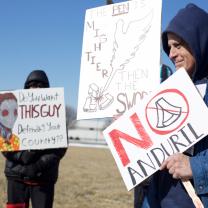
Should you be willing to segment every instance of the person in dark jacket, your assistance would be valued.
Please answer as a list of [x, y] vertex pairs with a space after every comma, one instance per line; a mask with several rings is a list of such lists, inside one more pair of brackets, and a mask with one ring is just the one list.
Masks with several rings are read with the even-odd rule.
[[[141, 207], [144, 202], [145, 197], [147, 194], [148, 187], [150, 183], [151, 177], [150, 177], [142, 183], [135, 187], [134, 190], [134, 208], [141, 208]], [[171, 68], [167, 65], [163, 64], [161, 64], [160, 69], [160, 81], [161, 83], [167, 79], [167, 78], [173, 74], [173, 72]]]
[[[59, 164], [61, 159], [65, 154], [67, 148], [58, 148], [56, 149], [33, 150], [29, 150], [10, 152], [3, 152], [3, 154], [6, 158], [5, 171], [5, 175], [7, 179], [7, 195], [8, 197], [7, 208], [28, 208], [30, 199], [33, 208], [53, 208], [54, 190], [55, 184], [58, 178]], [[26, 80], [24, 87], [25, 89], [38, 88], [49, 88], [49, 81], [47, 76], [45, 72], [41, 70], [33, 70], [29, 75]]]
[[[208, 207], [208, 137], [205, 137], [187, 152], [183, 154], [179, 153], [173, 155], [163, 162], [161, 166], [161, 170], [154, 174], [149, 187], [147, 200], [150, 208], [193, 208], [195, 207], [191, 199], [182, 185], [181, 180], [190, 180], [192, 183], [197, 194], [200, 198], [205, 208]], [[176, 70], [184, 67], [195, 84], [201, 84], [203, 90], [201, 92], [205, 102], [208, 106], [208, 89], [207, 85], [208, 67], [208, 13], [197, 6], [193, 4], [188, 4], [185, 8], [181, 9], [171, 21], [165, 31], [163, 32], [162, 37], [163, 48], [175, 66]]]

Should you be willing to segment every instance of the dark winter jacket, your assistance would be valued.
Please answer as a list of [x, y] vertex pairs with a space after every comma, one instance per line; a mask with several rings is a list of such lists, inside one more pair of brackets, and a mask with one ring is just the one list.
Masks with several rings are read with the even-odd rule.
[[[5, 174], [8, 179], [21, 180], [21, 181], [39, 183], [53, 183], [57, 182], [59, 165], [61, 159], [64, 155], [66, 151], [66, 148], [58, 148], [56, 149], [32, 150], [31, 151], [27, 150], [14, 152], [3, 152], [3, 154], [6, 158], [5, 170]], [[42, 87], [49, 88], [49, 83], [48, 78], [45, 72], [41, 70], [35, 70], [30, 73], [25, 82], [24, 87], [26, 89], [28, 89], [31, 82], [42, 83]]]
[[[194, 82], [201, 82], [207, 84], [208, 68], [208, 13], [207, 13], [193, 4], [188, 4], [184, 9], [180, 10], [170, 23], [167, 28], [162, 35], [162, 41], [164, 50], [169, 56], [169, 49], [168, 44], [167, 33], [171, 32], [175, 34], [188, 44], [196, 60], [196, 71], [193, 78]], [[184, 188], [180, 180], [173, 179], [171, 175], [166, 171], [159, 171], [154, 175], [149, 189], [148, 196], [148, 200], [151, 208], [195, 208], [190, 198]], [[201, 199], [204, 205], [204, 207], [208, 207], [208, 140], [208, 136], [201, 140], [201, 141], [194, 145], [194, 155], [190, 157], [190, 162], [193, 175], [193, 184], [197, 194]], [[204, 100], [208, 107], [208, 87], [205, 94]]]
[[58, 149], [53, 149], [37, 150], [12, 152], [3, 152], [3, 155], [6, 157], [5, 174], [8, 179], [21, 180], [26, 182], [31, 181], [29, 182], [44, 183], [54, 183], [57, 181], [59, 164], [61, 159], [64, 155], [66, 151], [66, 148], [60, 148]]

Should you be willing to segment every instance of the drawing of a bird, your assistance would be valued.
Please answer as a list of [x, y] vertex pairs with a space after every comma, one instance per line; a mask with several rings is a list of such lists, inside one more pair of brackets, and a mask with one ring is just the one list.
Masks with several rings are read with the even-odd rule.
[[145, 40], [147, 36], [152, 24], [153, 14], [153, 10], [150, 11], [150, 12], [141, 18], [137, 19], [126, 24], [123, 19], [119, 19], [116, 24], [116, 27], [114, 35], [112, 60], [111, 58], [110, 63], [110, 65], [112, 69], [112, 70], [108, 79], [103, 89], [103, 92], [107, 90], [113, 78], [118, 70], [123, 70], [128, 63], [134, 58], [141, 45]]

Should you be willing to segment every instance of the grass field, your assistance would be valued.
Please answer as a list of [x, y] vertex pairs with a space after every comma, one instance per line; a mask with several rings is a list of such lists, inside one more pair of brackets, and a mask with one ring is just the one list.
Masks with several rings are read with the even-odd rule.
[[[112, 155], [108, 149], [93, 148], [85, 147], [69, 147], [67, 152], [65, 156], [62, 160], [60, 166], [59, 180], [56, 185], [56, 190], [54, 204], [54, 208], [133, 208], [133, 192], [128, 192], [121, 177]], [[0, 177], [0, 206], [1, 208], [5, 207], [6, 197], [6, 181], [5, 177], [3, 173], [4, 167], [4, 158], [0, 155], [0, 166], [1, 170]]]

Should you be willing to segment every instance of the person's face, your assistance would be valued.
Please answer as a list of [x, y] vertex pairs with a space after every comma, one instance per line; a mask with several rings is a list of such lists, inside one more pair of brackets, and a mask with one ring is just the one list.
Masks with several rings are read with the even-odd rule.
[[195, 67], [196, 63], [195, 59], [191, 52], [191, 51], [186, 43], [180, 38], [176, 35], [172, 33], [168, 33], [168, 45], [170, 50], [169, 55], [169, 57], [175, 66], [177, 71], [180, 67], [184, 67], [189, 75], [191, 77], [192, 77], [195, 71]]
[[1, 124], [9, 129], [12, 129], [17, 118], [17, 108], [18, 106], [16, 100], [12, 99], [7, 99], [9, 100], [5, 100], [1, 103], [0, 108], [0, 122]]
[[29, 83], [28, 89], [29, 88], [30, 89], [43, 88], [44, 88], [44, 84], [40, 82], [33, 82]]

